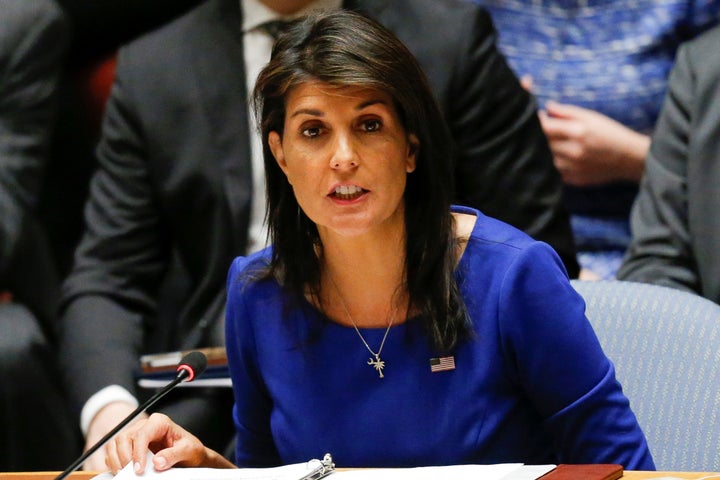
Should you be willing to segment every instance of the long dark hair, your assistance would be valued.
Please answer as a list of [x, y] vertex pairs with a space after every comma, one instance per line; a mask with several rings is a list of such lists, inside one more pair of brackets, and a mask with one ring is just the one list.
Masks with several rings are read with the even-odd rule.
[[278, 279], [291, 296], [298, 299], [308, 292], [319, 299], [321, 245], [316, 226], [299, 207], [291, 187], [269, 149], [268, 136], [272, 130], [283, 136], [286, 96], [291, 89], [311, 79], [337, 86], [358, 86], [378, 89], [388, 93], [392, 98], [406, 132], [414, 134], [419, 140], [415, 171], [409, 175], [404, 196], [405, 203], [406, 247], [405, 275], [410, 305], [419, 311], [423, 322], [436, 347], [441, 350], [450, 350], [469, 331], [466, 311], [453, 274], [458, 252], [450, 206], [453, 182], [453, 142], [421, 68], [412, 54], [391, 32], [371, 19], [346, 10], [311, 15], [295, 23], [278, 39], [273, 49], [271, 60], [258, 77], [254, 93], [255, 110], [261, 130], [267, 186], [267, 218], [273, 249], [268, 275]]

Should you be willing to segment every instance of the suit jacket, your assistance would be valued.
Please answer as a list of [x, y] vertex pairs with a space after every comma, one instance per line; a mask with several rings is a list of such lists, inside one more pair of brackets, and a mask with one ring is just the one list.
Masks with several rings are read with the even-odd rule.
[[[158, 284], [174, 252], [190, 282], [174, 337], [163, 348], [178, 346], [193, 324], [211, 322], [218, 312], [207, 312], [224, 283], [232, 258], [245, 253], [251, 191], [249, 132], [239, 0], [209, 0], [172, 23], [136, 41], [120, 51], [115, 82], [106, 110], [102, 138], [97, 150], [99, 169], [92, 180], [86, 212], [87, 230], [76, 253], [76, 264], [64, 287], [64, 362], [78, 406], [105, 384], [114, 383], [133, 388], [132, 373], [148, 332], [161, 327], [155, 318]], [[537, 118], [534, 104], [495, 48], [495, 33], [488, 14], [472, 4], [451, 0], [369, 0], [345, 5], [362, 10], [390, 28], [410, 47], [424, 68], [462, 154], [457, 170], [457, 203], [471, 205], [515, 225], [555, 246], [573, 274], [577, 271], [568, 219], [561, 206], [561, 184]]]
[[658, 284], [695, 292], [720, 304], [720, 216], [717, 212], [720, 208], [720, 94], [720, 26], [681, 46], [669, 79], [669, 89], [652, 140], [639, 195], [633, 207], [631, 218], [633, 240], [618, 275], [619, 279]]
[[0, 291], [10, 291], [14, 300], [27, 306], [42, 322], [46, 333], [52, 333], [59, 293], [59, 281], [44, 229], [41, 225], [37, 213], [44, 171], [48, 161], [51, 128], [56, 110], [57, 83], [69, 37], [67, 21], [58, 7], [50, 0], [8, 0], [3, 2], [0, 30]]
[[67, 63], [73, 67], [81, 67], [115, 52], [119, 46], [144, 33], [159, 26], [180, 15], [204, 0], [54, 0], [60, 5], [66, 14], [72, 21], [72, 36], [68, 54]]
[[87, 196], [89, 181], [96, 165], [93, 151], [99, 137], [100, 123], [96, 117], [103, 105], [105, 98], [97, 88], [100, 68], [106, 62], [111, 63], [120, 45], [177, 17], [203, 0], [45, 0], [60, 6], [69, 24], [70, 42], [63, 62], [64, 68], [58, 87], [59, 104], [53, 131], [49, 163], [45, 172], [39, 207], [39, 217], [47, 231], [60, 275], [65, 276], [70, 270], [75, 249], [83, 232], [83, 207]]
[[[0, 448], [0, 471], [55, 470], [63, 468], [77, 456], [81, 445], [75, 422], [71, 422], [59, 382], [55, 339], [56, 309], [59, 298], [59, 281], [45, 233], [36, 215], [55, 111], [58, 78], [69, 35], [66, 19], [52, 0], [2, 0], [0, 19], [0, 290], [12, 293], [14, 302], [7, 304], [0, 303], [0, 390], [2, 398]], [[53, 446], [38, 455], [48, 444]]]

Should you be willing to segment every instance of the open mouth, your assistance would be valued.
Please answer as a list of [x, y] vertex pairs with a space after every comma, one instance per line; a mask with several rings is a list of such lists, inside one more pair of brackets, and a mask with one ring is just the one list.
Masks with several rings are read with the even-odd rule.
[[352, 200], [357, 198], [364, 194], [365, 190], [360, 187], [353, 185], [343, 185], [335, 188], [331, 195], [332, 197], [343, 200]]

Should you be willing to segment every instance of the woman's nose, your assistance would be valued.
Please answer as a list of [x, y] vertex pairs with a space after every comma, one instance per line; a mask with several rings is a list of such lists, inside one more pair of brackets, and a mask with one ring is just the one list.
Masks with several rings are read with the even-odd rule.
[[349, 135], [338, 135], [337, 139], [334, 145], [333, 153], [331, 159], [331, 167], [335, 169], [352, 168], [356, 167], [358, 164], [358, 159], [357, 152], [352, 139]]

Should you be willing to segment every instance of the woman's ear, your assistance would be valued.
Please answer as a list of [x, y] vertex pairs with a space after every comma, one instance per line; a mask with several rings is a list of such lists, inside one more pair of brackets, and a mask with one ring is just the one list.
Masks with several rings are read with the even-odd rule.
[[416, 168], [416, 157], [419, 150], [420, 146], [419, 140], [415, 134], [408, 134], [408, 147], [406, 165], [406, 172], [409, 173], [413, 172]]
[[271, 151], [276, 161], [281, 169], [287, 177], [287, 165], [285, 161], [284, 152], [280, 135], [275, 131], [271, 131], [268, 135], [268, 144]]

